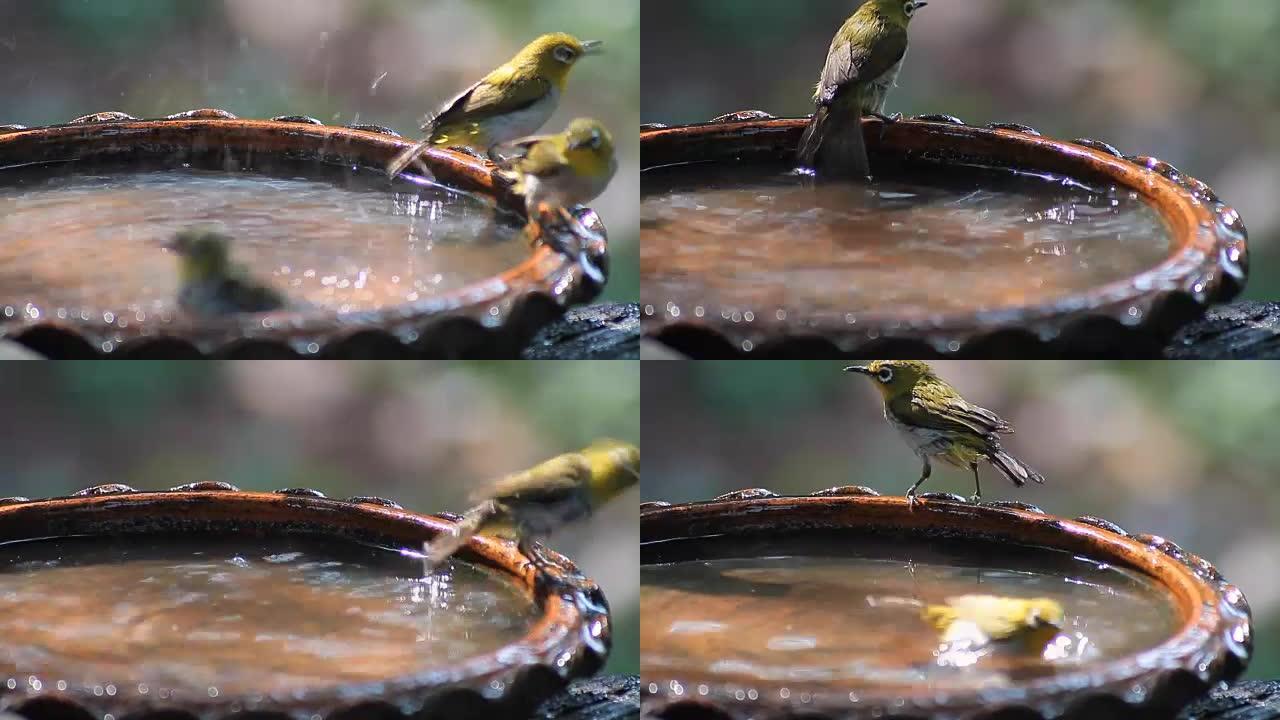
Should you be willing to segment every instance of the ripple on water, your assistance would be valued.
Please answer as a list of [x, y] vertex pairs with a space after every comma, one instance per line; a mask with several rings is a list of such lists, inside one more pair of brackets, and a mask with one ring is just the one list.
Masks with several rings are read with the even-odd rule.
[[775, 167], [707, 164], [657, 168], [642, 175], [642, 301], [658, 307], [705, 307], [710, 314], [753, 312], [771, 318], [781, 309], [794, 318], [838, 321], [847, 313], [882, 311], [916, 314], [995, 310], [1048, 302], [1127, 278], [1158, 266], [1169, 254], [1172, 242], [1163, 221], [1143, 200], [1126, 192], [1090, 188], [1058, 178], [996, 176], [982, 173], [936, 175], [906, 183], [889, 177], [870, 185], [834, 183], [817, 184]]
[[178, 697], [199, 695], [211, 686], [235, 695], [286, 693], [350, 683], [374, 682], [436, 668], [447, 668], [468, 657], [493, 652], [526, 634], [537, 613], [524, 591], [487, 570], [460, 563], [423, 580], [420, 564], [397, 551], [347, 543], [283, 538], [209, 542], [116, 540], [108, 544], [82, 538], [0, 545], [0, 677], [37, 677], [86, 686], [124, 680]]
[[114, 316], [173, 311], [179, 281], [175, 256], [159, 247], [178, 230], [207, 225], [234, 237], [233, 256], [259, 279], [280, 289], [296, 304], [342, 311], [372, 310], [425, 299], [465, 287], [513, 268], [530, 255], [517, 218], [495, 210], [487, 200], [440, 186], [389, 185], [371, 173], [348, 176], [338, 183], [317, 179], [189, 170], [167, 170], [126, 174], [57, 175], [4, 173], [0, 187], [0, 307], [71, 308], [69, 315]]

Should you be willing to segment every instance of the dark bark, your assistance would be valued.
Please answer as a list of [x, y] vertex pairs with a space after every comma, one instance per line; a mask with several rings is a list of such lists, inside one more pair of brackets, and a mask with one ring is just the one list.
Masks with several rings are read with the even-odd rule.
[[526, 359], [639, 359], [640, 331], [640, 310], [637, 304], [604, 304], [571, 309], [563, 318], [542, 329], [522, 355]]
[[1280, 359], [1280, 303], [1242, 302], [1211, 309], [1204, 318], [1181, 329], [1165, 351], [1165, 356], [1170, 359]]
[[639, 717], [639, 677], [633, 676], [602, 676], [573, 682], [565, 692], [543, 704], [535, 713], [532, 720], [628, 720]]

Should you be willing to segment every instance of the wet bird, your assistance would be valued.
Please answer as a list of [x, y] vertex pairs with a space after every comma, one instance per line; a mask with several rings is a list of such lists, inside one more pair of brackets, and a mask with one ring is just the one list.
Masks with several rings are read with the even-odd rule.
[[922, 474], [907, 492], [907, 498], [914, 506], [917, 489], [931, 476], [931, 458], [937, 458], [956, 466], [972, 469], [975, 482], [974, 503], [981, 500], [981, 489], [978, 471], [979, 461], [987, 461], [1017, 486], [1022, 487], [1027, 481], [1044, 482], [1044, 477], [1002, 449], [999, 435], [1014, 432], [1009, 424], [992, 412], [968, 402], [953, 388], [938, 377], [927, 363], [918, 361], [879, 360], [864, 366], [845, 367], [845, 371], [862, 374], [872, 379], [884, 399], [884, 416], [897, 429], [923, 462]]
[[255, 282], [245, 268], [232, 262], [230, 256], [231, 238], [210, 230], [187, 230], [178, 234], [163, 246], [180, 257], [181, 284], [178, 296], [179, 307], [195, 316], [212, 317], [244, 313], [270, 312], [284, 308], [287, 304], [285, 297], [269, 286]]
[[516, 539], [523, 554], [537, 564], [541, 555], [533, 545], [567, 524], [589, 517], [594, 511], [639, 481], [640, 454], [638, 447], [612, 440], [599, 440], [581, 451], [558, 456], [529, 469], [502, 478], [481, 489], [473, 498], [477, 504], [455, 525], [455, 532], [437, 537], [424, 547], [425, 570], [429, 573], [460, 549], [474, 535], [482, 533], [502, 535]]
[[495, 146], [490, 152], [491, 159], [506, 171], [515, 184], [515, 190], [525, 198], [532, 235], [536, 238], [547, 237], [542, 223], [549, 218], [561, 220], [572, 231], [576, 246], [562, 249], [575, 259], [586, 273], [599, 284], [605, 284], [604, 272], [586, 255], [587, 243], [598, 240], [598, 235], [584, 226], [572, 212], [572, 208], [592, 201], [605, 191], [618, 169], [612, 136], [598, 120], [579, 118], [572, 121], [567, 130], [560, 134], [528, 137]]
[[895, 83], [908, 47], [908, 25], [915, 12], [929, 3], [920, 0], [868, 0], [846, 21], [833, 39], [814, 97], [816, 111], [802, 138], [798, 154], [800, 166], [817, 170], [819, 176], [868, 178], [870, 171], [861, 122], [864, 115], [876, 115], [887, 121], [894, 120], [883, 115], [888, 93]]
[[421, 127], [426, 136], [419, 144], [404, 151], [388, 165], [388, 174], [393, 178], [418, 159], [427, 147], [451, 147], [466, 148], [483, 153], [494, 145], [535, 133], [548, 121], [555, 111], [571, 70], [582, 57], [599, 52], [603, 44], [598, 41], [582, 41], [566, 33], [553, 33], [539, 37], [524, 48], [512, 59], [455, 98]]
[[940, 641], [949, 644], [963, 643], [972, 646], [984, 646], [996, 643], [1020, 652], [1040, 655], [1048, 644], [1058, 635], [1065, 620], [1065, 611], [1059, 602], [1048, 598], [1018, 598], [989, 595], [965, 595], [947, 598], [944, 604], [924, 606], [920, 616], [940, 633]]

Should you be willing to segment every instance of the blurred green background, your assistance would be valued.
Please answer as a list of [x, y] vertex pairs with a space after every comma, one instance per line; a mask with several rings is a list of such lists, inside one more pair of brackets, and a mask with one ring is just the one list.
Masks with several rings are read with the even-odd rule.
[[[139, 489], [162, 489], [200, 480], [220, 480], [254, 491], [306, 486], [340, 498], [362, 495], [387, 496], [413, 511], [465, 511], [469, 492], [478, 484], [608, 436], [639, 444], [639, 367], [634, 362], [498, 362], [494, 363], [242, 362], [219, 363], [11, 364], [0, 379], [0, 496], [57, 497], [100, 483], [124, 483]], [[605, 589], [614, 613], [614, 647], [608, 671], [638, 673], [638, 491], [632, 490], [583, 524], [566, 529], [547, 544], [570, 557]]]
[[[1252, 272], [1246, 297], [1280, 299], [1280, 141], [1280, 43], [1280, 4], [1263, 0], [936, 0], [917, 14], [911, 25], [911, 48], [887, 111], [908, 114], [947, 113], [977, 125], [1000, 121], [1027, 124], [1054, 138], [1097, 138], [1116, 145], [1123, 153], [1153, 155], [1206, 182], [1241, 213], [1251, 233]], [[703, 121], [735, 110], [760, 109], [783, 117], [812, 113], [810, 99], [833, 35], [858, 4], [855, 0], [644, 0], [642, 18], [642, 115], [645, 122], [683, 123]]]
[[542, 130], [559, 131], [575, 116], [594, 116], [613, 129], [621, 167], [608, 192], [591, 205], [599, 211], [611, 235], [612, 269], [607, 298], [634, 303], [638, 296], [638, 161], [640, 0], [615, 0], [303, 0], [0, 0], [0, 124], [47, 125], [95, 112], [117, 110], [138, 117], [159, 117], [194, 108], [217, 107], [251, 119], [302, 113], [332, 124], [373, 123], [416, 137], [420, 120], [509, 58], [539, 33], [564, 30], [583, 38], [604, 40], [608, 51], [577, 66], [557, 114]]
[[[1276, 482], [1280, 458], [1280, 362], [988, 362], [937, 362], [934, 368], [969, 400], [998, 412], [1016, 428], [1005, 448], [1047, 476], [1047, 484], [1017, 489], [986, 465], [981, 468], [984, 498], [1026, 501], [1059, 516], [1097, 515], [1130, 531], [1163, 535], [1209, 560], [1249, 597], [1255, 620], [1255, 655], [1248, 674], [1256, 678], [1280, 678], [1280, 575], [1273, 570], [1280, 551], [1280, 483]], [[643, 430], [648, 456], [642, 490], [643, 500], [693, 501], [748, 487], [764, 487], [783, 494], [803, 494], [840, 485], [864, 485], [899, 496], [920, 476], [920, 461], [884, 418], [881, 397], [867, 378], [842, 373], [843, 363], [735, 362], [642, 363]], [[971, 495], [974, 487], [969, 472], [935, 462], [932, 478], [922, 488]]]

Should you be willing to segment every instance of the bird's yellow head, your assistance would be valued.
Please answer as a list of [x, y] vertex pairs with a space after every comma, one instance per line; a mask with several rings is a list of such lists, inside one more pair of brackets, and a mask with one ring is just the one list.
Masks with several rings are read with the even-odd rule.
[[603, 439], [595, 442], [580, 452], [587, 460], [590, 467], [590, 476], [589, 483], [592, 496], [598, 505], [620, 494], [625, 490], [638, 483], [640, 478], [640, 450], [637, 446], [610, 439]]
[[574, 119], [565, 134], [565, 156], [573, 168], [580, 173], [596, 175], [607, 171], [613, 161], [614, 147], [612, 136], [599, 121], [587, 118]]
[[904, 25], [908, 24], [916, 11], [928, 5], [925, 0], [869, 0], [864, 6], [876, 11], [883, 16], [891, 20], [896, 21]]
[[183, 283], [190, 283], [221, 276], [227, 273], [230, 264], [229, 255], [230, 238], [214, 231], [200, 229], [183, 231], [174, 236], [164, 247], [180, 256]]
[[582, 41], [571, 35], [564, 33], [552, 33], [541, 36], [529, 44], [513, 59], [512, 63], [520, 74], [531, 72], [554, 83], [562, 90], [570, 70], [583, 56], [600, 53], [604, 44], [599, 41]]
[[845, 368], [845, 372], [852, 372], [865, 375], [872, 379], [876, 387], [887, 400], [911, 391], [921, 379], [936, 377], [928, 364], [922, 361], [900, 360], [875, 360], [863, 366], [851, 366]]

